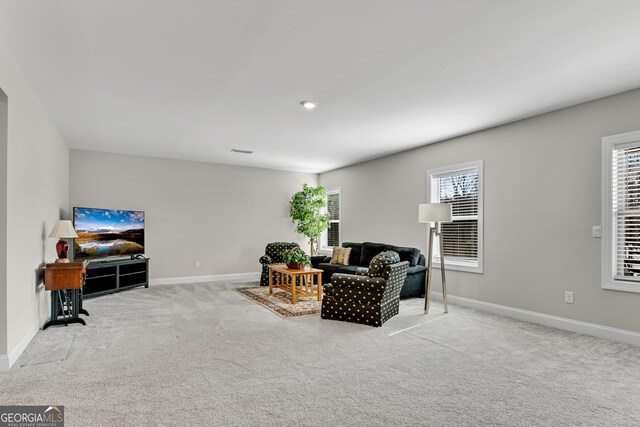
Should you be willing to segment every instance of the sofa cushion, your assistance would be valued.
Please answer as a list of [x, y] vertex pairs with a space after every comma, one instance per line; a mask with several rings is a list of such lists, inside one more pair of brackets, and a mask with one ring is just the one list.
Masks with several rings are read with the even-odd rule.
[[350, 254], [353, 248], [338, 247], [334, 247], [333, 250], [332, 257], [330, 261], [331, 264], [349, 265]]
[[397, 252], [391, 251], [386, 251], [374, 256], [369, 267], [369, 277], [382, 277], [385, 269], [389, 265], [394, 264], [400, 262], [400, 258]]
[[377, 255], [385, 250], [385, 244], [379, 243], [367, 242], [362, 243], [362, 253], [359, 265], [362, 266], [370, 266], [372, 259]]
[[[360, 262], [362, 251], [362, 243], [347, 242], [343, 242], [342, 247], [347, 248], [351, 248], [351, 252], [349, 262], [350, 264], [363, 266]], [[368, 267], [368, 263], [364, 266]]]
[[420, 255], [421, 254], [420, 250], [416, 248], [406, 247], [400, 247], [393, 245], [386, 245], [385, 251], [392, 251], [397, 252], [399, 256], [401, 261], [405, 261], [409, 262], [410, 266], [414, 266], [418, 264]]
[[329, 283], [333, 274], [336, 273], [354, 274], [358, 267], [359, 266], [353, 265], [346, 265], [326, 263], [320, 263], [318, 268], [324, 271], [322, 277], [324, 283]]

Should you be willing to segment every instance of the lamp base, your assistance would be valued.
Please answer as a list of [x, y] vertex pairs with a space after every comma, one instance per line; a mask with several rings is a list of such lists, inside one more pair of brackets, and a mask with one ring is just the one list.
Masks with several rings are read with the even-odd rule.
[[68, 257], [67, 259], [68, 247], [68, 243], [62, 238], [60, 238], [56, 245], [56, 250], [58, 257], [58, 258], [55, 263], [62, 263], [69, 262]]

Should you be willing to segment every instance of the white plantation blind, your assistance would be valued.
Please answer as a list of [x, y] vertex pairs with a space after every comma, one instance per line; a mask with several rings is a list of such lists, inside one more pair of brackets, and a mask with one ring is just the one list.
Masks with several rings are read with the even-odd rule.
[[329, 215], [329, 226], [327, 230], [322, 233], [320, 249], [326, 253], [329, 253], [333, 247], [339, 247], [341, 244], [340, 213], [341, 201], [341, 196], [340, 187], [331, 188], [326, 190], [327, 200], [327, 204], [326, 211]]
[[602, 248], [602, 288], [609, 289], [640, 293], [640, 131], [604, 137], [602, 141]]
[[611, 184], [612, 198], [614, 254], [613, 261], [614, 279], [632, 281], [640, 281], [640, 143], [630, 145], [626, 144], [613, 148], [612, 161], [612, 177]]
[[[431, 203], [452, 203], [453, 222], [441, 224], [445, 262], [448, 267], [471, 271], [481, 272], [482, 226], [482, 162], [473, 162], [429, 171], [429, 179], [430, 199]], [[436, 240], [434, 263], [439, 264], [439, 242]]]
[[329, 227], [327, 231], [327, 246], [331, 247], [340, 246], [340, 192], [332, 192], [327, 194], [327, 209], [330, 216]]

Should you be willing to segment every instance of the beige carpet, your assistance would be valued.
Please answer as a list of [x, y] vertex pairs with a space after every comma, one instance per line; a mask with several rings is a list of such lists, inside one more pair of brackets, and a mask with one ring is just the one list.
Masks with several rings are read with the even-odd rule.
[[295, 305], [291, 303], [291, 294], [281, 289], [273, 289], [273, 294], [270, 295], [268, 286], [259, 286], [255, 287], [241, 288], [235, 290], [255, 302], [261, 305], [285, 319], [308, 316], [315, 316], [320, 315], [321, 309], [321, 302], [317, 300], [317, 297], [298, 297]]
[[86, 300], [87, 325], [55, 326], [39, 332], [10, 372], [0, 372], [0, 401], [4, 405], [65, 405], [65, 427], [122, 426], [258, 426], [262, 427], [387, 426], [503, 426], [507, 427], [552, 426], [640, 426], [640, 348], [482, 313], [451, 304], [445, 316], [442, 305], [435, 301], [429, 314], [425, 316], [421, 298], [400, 301], [400, 313], [378, 328], [308, 316], [286, 322], [233, 290], [258, 283], [211, 283], [153, 286]]

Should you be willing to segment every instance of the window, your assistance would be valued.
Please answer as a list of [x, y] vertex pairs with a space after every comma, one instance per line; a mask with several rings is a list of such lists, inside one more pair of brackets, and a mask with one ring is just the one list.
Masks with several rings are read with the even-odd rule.
[[326, 191], [327, 197], [327, 211], [330, 217], [329, 227], [327, 231], [323, 232], [321, 240], [322, 241], [321, 250], [331, 253], [332, 247], [341, 245], [340, 214], [340, 191], [339, 187], [334, 189], [329, 189]]
[[640, 292], [640, 131], [603, 138], [603, 215], [603, 243], [602, 288], [635, 292]]
[[[429, 195], [428, 199], [432, 203], [452, 203], [453, 222], [441, 224], [443, 237], [445, 265], [449, 269], [482, 273], [483, 265], [483, 161], [478, 161], [447, 167], [428, 170], [428, 187]], [[440, 255], [439, 242], [435, 241], [433, 261], [435, 268], [440, 266]]]

